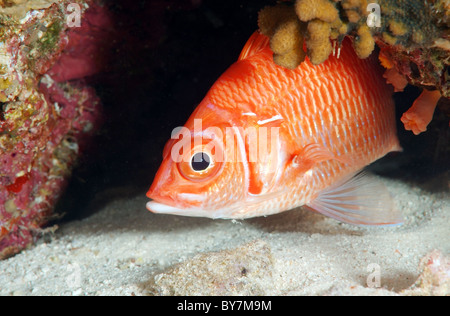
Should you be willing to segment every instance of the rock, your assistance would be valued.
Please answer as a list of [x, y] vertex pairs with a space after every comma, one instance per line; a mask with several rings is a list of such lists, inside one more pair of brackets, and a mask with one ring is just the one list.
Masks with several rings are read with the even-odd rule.
[[187, 295], [191, 296], [200, 295], [207, 295], [211, 296], [222, 295], [266, 295], [265, 290], [268, 284], [272, 283], [273, 260], [270, 247], [267, 243], [257, 240], [234, 249], [196, 255], [192, 258], [182, 263], [170, 268], [164, 272], [155, 276], [154, 281], [150, 286], [150, 294], [155, 295]]
[[421, 272], [416, 282], [409, 288], [401, 292], [402, 295], [415, 296], [446, 296], [450, 295], [450, 257], [446, 256], [438, 250], [434, 250], [421, 259], [420, 265], [419, 265]]
[[[0, 259], [10, 256], [29, 246], [39, 236], [42, 226], [51, 218], [54, 205], [63, 191], [77, 159], [98, 126], [100, 115], [100, 101], [95, 92], [81, 80], [64, 81], [52, 79], [56, 72], [48, 73], [67, 53], [67, 46], [73, 51], [73, 45], [69, 46], [71, 35], [71, 29], [80, 27], [74, 24], [71, 28], [68, 22], [70, 13], [67, 9], [69, 5], [79, 8], [80, 19], [87, 14], [86, 8], [98, 8], [92, 1], [86, 0], [71, 1], [67, 0], [57, 1], [22, 1], [10, 3], [4, 8], [0, 8], [0, 201]], [[81, 58], [76, 62], [71, 63], [70, 67], [79, 68], [87, 63]], [[87, 72], [68, 79], [81, 79], [92, 72]], [[70, 73], [60, 65], [58, 69], [59, 74]], [[79, 41], [81, 46], [87, 42]]]

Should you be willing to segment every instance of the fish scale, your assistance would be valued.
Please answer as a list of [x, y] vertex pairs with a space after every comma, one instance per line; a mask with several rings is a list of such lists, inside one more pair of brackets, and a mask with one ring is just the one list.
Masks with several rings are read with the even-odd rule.
[[[273, 214], [303, 205], [314, 206], [318, 212], [355, 224], [390, 224], [398, 222], [396, 215], [391, 216], [378, 206], [379, 219], [362, 200], [361, 214], [356, 214], [355, 206], [347, 205], [350, 199], [354, 205], [361, 202], [357, 195], [361, 193], [364, 199], [369, 201], [362, 177], [350, 178], [365, 166], [392, 151], [401, 150], [397, 137], [392, 90], [385, 82], [376, 55], [363, 60], [357, 57], [348, 38], [342, 42], [340, 57], [332, 56], [321, 65], [312, 65], [308, 58], [294, 70], [288, 70], [273, 63], [273, 56], [267, 37], [256, 32], [247, 43], [239, 60], [228, 69], [214, 84], [184, 127], [192, 131], [194, 119], [202, 119], [205, 126], [278, 127], [280, 136], [277, 158], [273, 160], [271, 150], [264, 151], [264, 155], [256, 162], [249, 161], [225, 163], [218, 162], [206, 167], [221, 169], [212, 179], [206, 178], [204, 183], [190, 182], [190, 175], [178, 174], [178, 183], [169, 184], [163, 179], [169, 168], [174, 175], [177, 167], [174, 162], [164, 161], [148, 194], [154, 201], [146, 205], [152, 211], [173, 214], [219, 218], [243, 218]], [[191, 196], [198, 196], [198, 201], [183, 201], [181, 197], [165, 204], [167, 192], [179, 191], [181, 186]], [[244, 147], [236, 144], [236, 150], [248, 160], [248, 144]], [[329, 205], [330, 196], [344, 196], [345, 200]], [[242, 142], [251, 142], [241, 134]], [[241, 180], [230, 179], [231, 174]], [[346, 213], [342, 205], [349, 207]], [[367, 212], [362, 207], [369, 208]]]

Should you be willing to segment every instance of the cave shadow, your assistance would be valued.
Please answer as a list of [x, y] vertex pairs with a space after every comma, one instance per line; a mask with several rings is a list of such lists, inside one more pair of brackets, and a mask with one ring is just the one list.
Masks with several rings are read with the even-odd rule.
[[450, 192], [450, 130], [448, 126], [448, 118], [443, 110], [450, 105], [450, 101], [443, 98], [440, 101], [433, 118], [426, 131], [418, 135], [414, 135], [411, 131], [406, 131], [400, 119], [403, 114], [410, 108], [415, 100], [421, 93], [420, 89], [409, 85], [404, 92], [394, 93], [394, 99], [396, 107], [397, 129], [398, 137], [404, 152], [396, 152], [390, 153], [367, 167], [367, 170], [386, 178], [405, 182], [418, 187], [427, 192], [434, 193], [446, 193]]
[[113, 23], [112, 29], [108, 30], [113, 36], [108, 54], [111, 55], [103, 72], [85, 79], [94, 87], [102, 101], [104, 113], [104, 124], [93, 141], [92, 145], [79, 161], [67, 189], [57, 205], [56, 212], [65, 214], [64, 221], [85, 218], [107, 203], [96, 197], [104, 190], [117, 187], [116, 198], [134, 198], [149, 188], [162, 158], [162, 150], [174, 127], [182, 126], [217, 78], [235, 61], [248, 38], [257, 27], [257, 12], [272, 1], [249, 0], [244, 4], [237, 0], [219, 2], [212, 0], [195, 1], [173, 0], [137, 1], [132, 5], [124, 0], [114, 0], [107, 3]]
[[310, 234], [333, 235], [342, 235], [361, 236], [365, 233], [360, 227], [344, 224], [333, 219], [312, 211], [300, 207], [284, 212], [263, 217], [257, 217], [244, 220], [248, 224], [269, 233], [299, 233]]

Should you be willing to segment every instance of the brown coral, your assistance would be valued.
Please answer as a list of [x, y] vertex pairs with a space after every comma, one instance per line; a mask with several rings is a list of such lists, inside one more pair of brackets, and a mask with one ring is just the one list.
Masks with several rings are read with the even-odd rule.
[[338, 19], [339, 15], [338, 11], [333, 3], [327, 0], [298, 0], [295, 5], [295, 10], [298, 16], [301, 21], [306, 22], [316, 19], [329, 23], [331, 23]]
[[354, 45], [355, 50], [358, 56], [358, 57], [363, 59], [369, 57], [373, 51], [375, 47], [375, 42], [370, 29], [365, 23], [358, 28], [357, 33], [357, 37], [355, 38]]
[[289, 6], [280, 5], [273, 8], [269, 7], [263, 9], [260, 12], [258, 21], [260, 30], [263, 34], [270, 37], [270, 46], [274, 54], [274, 61], [278, 64], [290, 69], [295, 69], [304, 59], [306, 55], [303, 50], [303, 32], [301, 23]]
[[294, 19], [280, 25], [275, 32], [270, 41], [270, 45], [274, 53], [274, 61], [279, 64], [283, 64], [287, 68], [294, 69], [304, 60], [306, 55], [303, 49], [303, 42], [302, 31], [300, 23]]
[[319, 64], [323, 62], [328, 58], [332, 51], [332, 46], [329, 38], [331, 34], [331, 28], [329, 24], [325, 22], [318, 19], [316, 19], [308, 23], [308, 33], [309, 35], [307, 41], [308, 54], [312, 63], [315, 64]]
[[290, 21], [288, 20], [296, 19], [296, 15], [291, 6], [285, 5], [279, 5], [272, 7], [266, 7], [261, 10], [258, 15], [258, 25], [261, 32], [262, 33], [267, 36], [272, 37], [276, 29], [279, 25], [285, 21]]
[[[373, 52], [376, 43], [381, 48], [380, 61], [387, 68], [386, 79], [395, 85], [397, 91], [401, 91], [406, 83], [432, 90], [437, 89], [443, 97], [450, 98], [450, 80], [448, 80], [448, 67], [450, 63], [450, 4], [448, 0], [379, 0], [377, 5], [365, 0], [292, 0], [289, 5], [284, 4], [266, 8], [260, 12], [259, 25], [261, 31], [271, 38], [271, 47], [274, 52], [274, 60], [278, 65], [293, 69], [302, 62], [303, 47], [301, 43], [306, 42], [307, 55], [313, 64], [319, 64], [325, 61], [333, 50], [331, 40], [335, 40], [338, 46], [346, 35], [353, 39], [353, 45], [359, 58], [366, 58]], [[289, 21], [290, 25], [281, 26], [284, 21]], [[297, 20], [298, 26], [294, 27], [293, 19]], [[293, 51], [296, 46], [297, 56]]]
[[[443, 96], [450, 97], [450, 90], [448, 82], [443, 76], [449, 61], [450, 41], [449, 26], [450, 6], [446, 0], [423, 1], [415, 0], [411, 1], [403, 0], [379, 0], [380, 27], [368, 27], [368, 22], [371, 18], [373, 8], [367, 0], [296, 0], [292, 5], [280, 4], [273, 7], [266, 7], [259, 14], [259, 26], [262, 33], [272, 38], [285, 20], [292, 24], [294, 19], [298, 20], [300, 24], [291, 35], [287, 35], [286, 27], [282, 37], [296, 43], [302, 42], [307, 38], [308, 57], [320, 63], [327, 59], [322, 57], [330, 50], [329, 38], [341, 41], [345, 34], [354, 38], [355, 50], [360, 58], [365, 58], [369, 56], [375, 47], [375, 43], [383, 44], [396, 53], [400, 52], [404, 55], [401, 61], [394, 57], [396, 61], [395, 66], [400, 73], [406, 77], [411, 84], [427, 87], [437, 87]], [[436, 75], [430, 80], [425, 80], [423, 74], [417, 75], [409, 65], [412, 61], [420, 69], [425, 69], [425, 62], [431, 62], [432, 66], [425, 71]], [[270, 47], [275, 51], [284, 49], [280, 45], [288, 40], [275, 40]], [[326, 50], [318, 54], [319, 47]], [[276, 58], [278, 63], [284, 59]], [[302, 46], [297, 44], [300, 51]]]

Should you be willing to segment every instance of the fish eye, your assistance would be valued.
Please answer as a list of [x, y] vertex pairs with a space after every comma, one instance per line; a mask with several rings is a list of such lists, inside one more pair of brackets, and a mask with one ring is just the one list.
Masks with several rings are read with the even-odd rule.
[[224, 165], [220, 160], [216, 162], [216, 158], [214, 154], [201, 148], [196, 149], [198, 150], [194, 150], [189, 153], [186, 153], [186, 158], [181, 161], [177, 163], [178, 170], [183, 177], [188, 180], [196, 182], [203, 182], [213, 178], [218, 174]]
[[186, 144], [189, 145], [195, 144], [190, 148], [187, 146], [181, 154], [181, 159], [175, 163], [180, 176], [189, 181], [196, 182], [204, 182], [209, 181], [219, 175], [225, 166], [224, 161], [223, 144], [218, 139], [202, 137], [198, 139], [194, 137]]
[[209, 155], [207, 153], [203, 152], [197, 152], [192, 156], [191, 161], [191, 166], [192, 170], [199, 172], [204, 171], [210, 167], [211, 163], [211, 159]]

